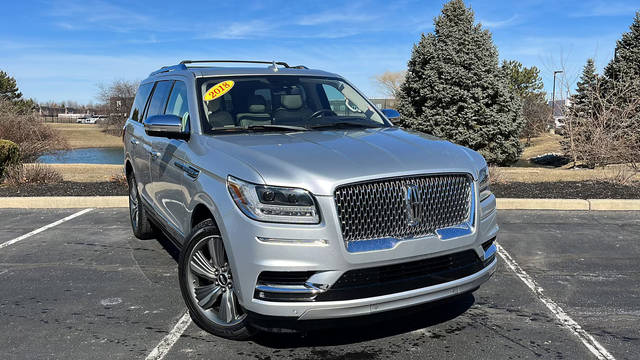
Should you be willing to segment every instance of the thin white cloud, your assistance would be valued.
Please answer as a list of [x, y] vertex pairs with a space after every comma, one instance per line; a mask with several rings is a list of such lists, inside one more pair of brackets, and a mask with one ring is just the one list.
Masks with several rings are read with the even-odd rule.
[[519, 21], [520, 17], [516, 14], [505, 20], [497, 20], [493, 21], [491, 20], [481, 19], [479, 22], [486, 27], [493, 29], [502, 28], [517, 24]]
[[579, 7], [569, 14], [570, 17], [578, 18], [583, 17], [594, 17], [617, 16], [632, 16], [636, 11], [640, 11], [640, 5], [616, 2], [591, 1], [583, 4], [583, 6]]
[[378, 18], [376, 16], [369, 14], [353, 11], [346, 13], [334, 10], [330, 11], [314, 14], [304, 16], [296, 22], [299, 25], [308, 26], [312, 26], [333, 23], [339, 22], [352, 23], [359, 23], [372, 21]]

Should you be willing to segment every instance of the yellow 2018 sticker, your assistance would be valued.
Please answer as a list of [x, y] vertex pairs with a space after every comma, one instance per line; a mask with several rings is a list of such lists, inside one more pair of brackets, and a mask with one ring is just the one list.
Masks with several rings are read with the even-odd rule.
[[204, 96], [204, 100], [207, 101], [213, 100], [223, 95], [232, 89], [234, 85], [234, 81], [228, 80], [219, 83], [210, 88]]

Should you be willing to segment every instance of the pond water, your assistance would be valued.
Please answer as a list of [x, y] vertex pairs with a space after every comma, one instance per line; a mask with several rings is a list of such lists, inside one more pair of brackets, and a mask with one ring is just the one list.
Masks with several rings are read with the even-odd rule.
[[124, 156], [122, 148], [83, 148], [85, 149], [62, 150], [54, 152], [50, 154], [40, 156], [38, 159], [39, 162], [51, 164], [76, 164], [80, 163], [91, 164], [123, 164]]

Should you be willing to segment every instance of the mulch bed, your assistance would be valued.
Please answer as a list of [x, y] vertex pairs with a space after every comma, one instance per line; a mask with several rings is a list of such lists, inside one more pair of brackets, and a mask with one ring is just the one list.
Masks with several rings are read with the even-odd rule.
[[[584, 199], [610, 198], [617, 199], [640, 199], [640, 183], [628, 185], [623, 185], [600, 181], [584, 181], [582, 182], [543, 182], [531, 183], [517, 182], [492, 184], [491, 188], [497, 197], [510, 198], [551, 198]], [[26, 185], [18, 187], [0, 186], [0, 197], [21, 196], [21, 197], [34, 196], [109, 196], [128, 195], [127, 186], [113, 182], [95, 182], [91, 183], [71, 182], [63, 182], [58, 184]]]
[[618, 184], [602, 181], [582, 181], [580, 182], [537, 182], [533, 183], [517, 182], [492, 184], [491, 189], [497, 197], [508, 198], [545, 198], [568, 199], [640, 199], [640, 183], [625, 185]]
[[0, 197], [27, 197], [50, 196], [111, 196], [128, 195], [128, 190], [126, 186], [115, 182], [72, 182], [67, 181], [56, 184], [25, 185], [14, 187], [4, 185], [0, 186]]

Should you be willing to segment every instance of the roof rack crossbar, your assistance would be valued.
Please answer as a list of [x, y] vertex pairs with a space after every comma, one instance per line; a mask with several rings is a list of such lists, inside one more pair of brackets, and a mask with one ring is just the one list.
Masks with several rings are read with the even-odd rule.
[[290, 68], [290, 66], [285, 62], [264, 61], [248, 60], [184, 60], [179, 63], [183, 65], [195, 63], [242, 63], [265, 64], [274, 64], [282, 66], [286, 68]]
[[181, 63], [181, 64], [170, 66], [164, 66], [158, 70], [155, 71], [150, 74], [149, 76], [151, 76], [162, 73], [167, 72], [181, 70], [187, 70], [187, 69], [186, 65], [185, 65]]

